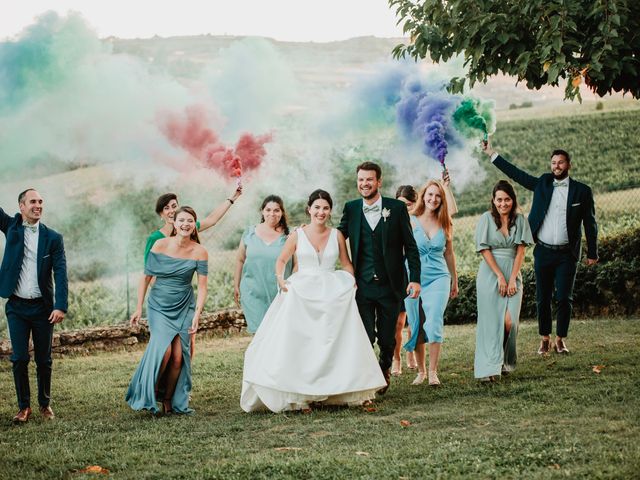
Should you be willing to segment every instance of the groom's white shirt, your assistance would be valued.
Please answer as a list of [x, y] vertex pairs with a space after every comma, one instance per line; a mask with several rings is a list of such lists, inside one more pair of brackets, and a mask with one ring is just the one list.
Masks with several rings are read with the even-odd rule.
[[[379, 207], [378, 211], [374, 212], [371, 211], [364, 213], [366, 219], [371, 229], [374, 230], [376, 227], [382, 216], [382, 196], [380, 196], [377, 201], [370, 205], [371, 206], [377, 205]], [[364, 211], [364, 207], [368, 205], [366, 203], [363, 198], [363, 213]]]

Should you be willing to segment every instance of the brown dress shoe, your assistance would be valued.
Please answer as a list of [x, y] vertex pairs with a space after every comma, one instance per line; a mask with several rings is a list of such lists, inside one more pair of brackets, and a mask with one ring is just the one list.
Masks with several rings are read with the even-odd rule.
[[382, 370], [383, 376], [386, 382], [386, 386], [378, 390], [377, 393], [381, 395], [385, 394], [388, 389], [390, 385], [391, 376], [390, 369]]
[[22, 423], [26, 423], [29, 419], [31, 415], [32, 411], [30, 407], [29, 407], [22, 409], [15, 415], [13, 419], [13, 423], [19, 424]]
[[569, 350], [566, 346], [563, 339], [561, 338], [557, 338], [555, 344], [555, 351], [560, 354], [569, 354]]
[[55, 416], [53, 411], [50, 406], [45, 406], [47, 407], [40, 407], [40, 412], [44, 420], [51, 420], [55, 418]]
[[550, 349], [550, 340], [548, 339], [543, 339], [537, 352], [540, 355], [545, 355], [549, 353]]

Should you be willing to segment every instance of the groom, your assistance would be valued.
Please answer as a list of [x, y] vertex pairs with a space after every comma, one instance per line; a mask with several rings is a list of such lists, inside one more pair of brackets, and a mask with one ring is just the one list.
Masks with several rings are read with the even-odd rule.
[[[402, 201], [380, 196], [379, 189], [382, 184], [381, 167], [373, 162], [364, 162], [357, 167], [357, 188], [363, 198], [347, 202], [338, 228], [349, 242], [357, 286], [356, 302], [367, 333], [372, 344], [377, 340], [380, 351], [379, 363], [387, 384], [379, 393], [385, 393], [390, 383], [390, 372], [395, 344], [395, 327], [401, 303], [408, 293], [412, 298], [418, 298], [420, 291], [420, 261], [406, 206]], [[405, 255], [409, 265], [410, 281], [408, 285], [404, 260]]]

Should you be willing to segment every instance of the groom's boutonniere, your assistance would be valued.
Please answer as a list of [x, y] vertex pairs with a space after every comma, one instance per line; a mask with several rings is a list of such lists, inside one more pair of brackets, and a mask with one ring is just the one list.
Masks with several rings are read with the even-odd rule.
[[384, 221], [386, 222], [387, 218], [389, 217], [391, 213], [389, 209], [387, 208], [383, 208], [382, 211], [381, 215], [382, 215]]

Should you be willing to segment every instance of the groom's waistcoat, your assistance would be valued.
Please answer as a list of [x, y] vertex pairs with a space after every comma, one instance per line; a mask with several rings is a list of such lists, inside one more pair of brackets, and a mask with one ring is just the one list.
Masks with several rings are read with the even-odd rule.
[[383, 251], [383, 236], [382, 229], [383, 220], [381, 218], [373, 231], [363, 213], [361, 218], [360, 244], [356, 270], [358, 278], [362, 279], [368, 282], [372, 281], [376, 276], [380, 282], [385, 283], [389, 280], [384, 260]]

